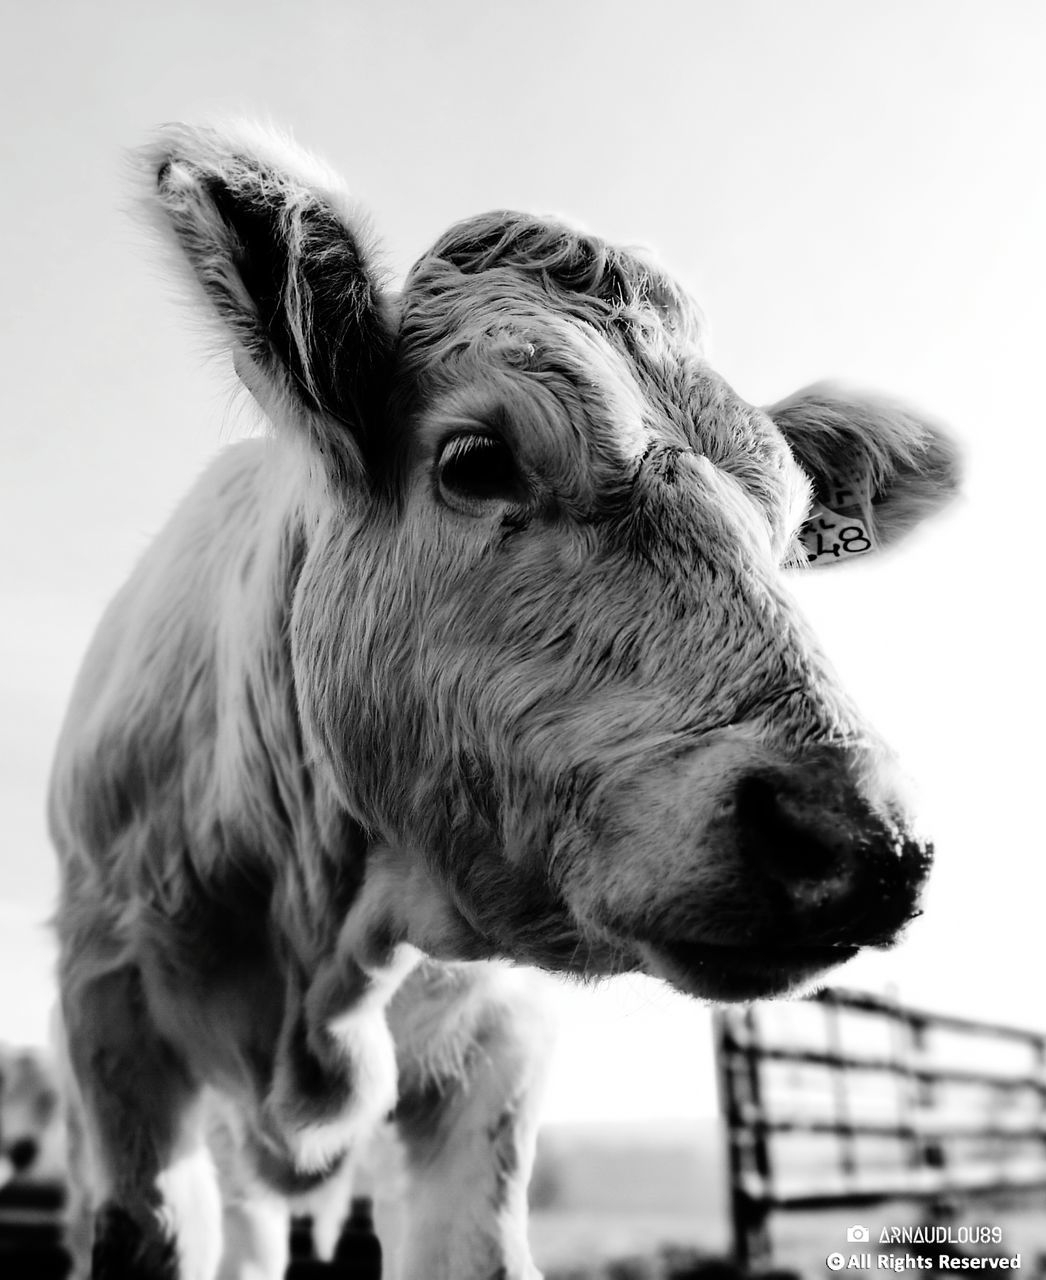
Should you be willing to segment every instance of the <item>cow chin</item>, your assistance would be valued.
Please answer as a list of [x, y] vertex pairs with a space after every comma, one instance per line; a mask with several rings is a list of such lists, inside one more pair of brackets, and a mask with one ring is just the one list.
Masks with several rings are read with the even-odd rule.
[[661, 978], [686, 995], [720, 1003], [741, 1002], [790, 994], [801, 994], [830, 970], [846, 962], [861, 949], [856, 945], [786, 946], [739, 946], [688, 942], [639, 945], [644, 970], [653, 976]]

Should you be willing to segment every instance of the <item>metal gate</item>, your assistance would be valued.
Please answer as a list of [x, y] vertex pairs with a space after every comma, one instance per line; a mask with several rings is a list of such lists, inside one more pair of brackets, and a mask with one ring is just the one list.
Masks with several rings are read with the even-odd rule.
[[809, 1000], [723, 1009], [714, 1014], [721, 1108], [727, 1129], [734, 1245], [738, 1262], [745, 1267], [766, 1266], [772, 1259], [771, 1219], [778, 1212], [866, 1206], [893, 1200], [919, 1200], [933, 1220], [971, 1199], [1009, 1191], [1046, 1189], [1046, 1034], [910, 1008], [894, 1001], [858, 992], [828, 989]]

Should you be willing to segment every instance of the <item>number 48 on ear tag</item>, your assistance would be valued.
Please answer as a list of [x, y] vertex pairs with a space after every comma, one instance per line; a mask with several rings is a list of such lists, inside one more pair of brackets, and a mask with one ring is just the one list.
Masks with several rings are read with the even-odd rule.
[[808, 565], [825, 566], [839, 563], [851, 557], [873, 551], [876, 546], [869, 509], [870, 505], [857, 487], [840, 487], [829, 490], [825, 503], [815, 503], [800, 535], [800, 540], [806, 553]]

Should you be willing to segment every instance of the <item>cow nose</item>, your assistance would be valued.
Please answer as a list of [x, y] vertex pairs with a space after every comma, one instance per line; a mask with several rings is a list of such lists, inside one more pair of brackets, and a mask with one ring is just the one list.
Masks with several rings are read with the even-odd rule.
[[782, 909], [779, 929], [793, 936], [798, 928], [806, 931], [808, 940], [871, 945], [887, 943], [917, 911], [918, 897], [932, 858], [932, 847], [910, 835], [903, 821], [881, 799], [874, 805], [840, 763], [818, 760], [804, 767], [764, 769], [743, 776], [736, 787], [736, 817], [741, 855], [772, 892]]

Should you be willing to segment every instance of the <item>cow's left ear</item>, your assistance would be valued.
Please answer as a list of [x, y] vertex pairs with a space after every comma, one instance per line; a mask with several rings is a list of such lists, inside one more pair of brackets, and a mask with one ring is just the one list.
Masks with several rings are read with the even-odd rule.
[[956, 441], [938, 424], [910, 408], [882, 396], [855, 391], [825, 382], [804, 389], [765, 410], [785, 436], [794, 456], [813, 481], [814, 505], [801, 537], [808, 561], [815, 565], [844, 563], [860, 554], [899, 541], [924, 520], [944, 507], [958, 492], [962, 458]]

